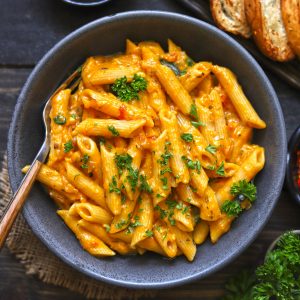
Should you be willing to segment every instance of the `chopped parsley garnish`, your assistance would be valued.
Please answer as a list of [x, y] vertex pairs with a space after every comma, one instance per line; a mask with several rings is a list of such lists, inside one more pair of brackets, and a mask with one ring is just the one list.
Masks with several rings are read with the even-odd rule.
[[237, 217], [242, 211], [243, 210], [241, 206], [240, 202], [239, 202], [235, 200], [227, 200], [222, 204], [221, 209], [221, 211], [225, 213], [230, 217]]
[[132, 89], [136, 92], [143, 91], [147, 89], [147, 83], [146, 79], [136, 74], [135, 73], [132, 81], [130, 85], [131, 85]]
[[183, 213], [181, 214], [186, 214], [189, 210], [189, 206], [184, 206], [184, 207], [181, 212]]
[[142, 199], [140, 195], [139, 196], [137, 200], [138, 204], [141, 204], [142, 203]]
[[160, 206], [156, 205], [154, 208], [155, 210], [159, 212], [160, 216], [160, 219], [163, 219], [168, 215], [166, 211], [161, 208]]
[[208, 168], [207, 169], [211, 170], [215, 170], [216, 167], [211, 165], [206, 167]]
[[64, 144], [64, 152], [66, 153], [72, 150], [73, 149], [73, 145], [72, 140], [69, 141]]
[[139, 178], [140, 182], [140, 186], [139, 187], [140, 191], [144, 191], [148, 193], [152, 193], [153, 192], [152, 189], [148, 183], [146, 179], [146, 176], [144, 175], [140, 175]]
[[76, 120], [77, 119], [77, 115], [73, 113], [69, 115], [71, 116], [71, 117]]
[[177, 201], [169, 199], [166, 200], [166, 205], [167, 205], [169, 209], [174, 209], [176, 207], [177, 203]]
[[196, 106], [194, 103], [191, 105], [190, 112], [190, 116], [197, 120], [199, 119]]
[[190, 187], [193, 192], [197, 192], [197, 188], [195, 188], [191, 186]]
[[134, 191], [135, 191], [138, 183], [139, 174], [138, 169], [134, 170], [131, 166], [128, 170], [129, 174], [126, 177], [131, 187], [131, 190]]
[[221, 211], [226, 213], [228, 216], [232, 217], [236, 217], [241, 213], [243, 209], [240, 203], [246, 200], [250, 201], [252, 204], [256, 199], [257, 191], [256, 186], [252, 183], [248, 183], [245, 179], [239, 181], [235, 183], [231, 186], [230, 193], [236, 197], [232, 200], [226, 200], [223, 204], [221, 208]]
[[205, 149], [206, 151], [214, 155], [215, 154], [216, 154], [217, 147], [213, 145], [209, 144]]
[[125, 204], [126, 200], [126, 196], [123, 194], [121, 194], [121, 204]]
[[107, 233], [108, 232], [110, 231], [110, 225], [106, 224], [103, 225]]
[[190, 169], [196, 170], [198, 174], [199, 173], [200, 173], [201, 168], [201, 164], [200, 161], [196, 160], [194, 161], [190, 159], [185, 156], [182, 156], [182, 160], [185, 162], [186, 166]]
[[53, 120], [56, 124], [60, 125], [64, 125], [66, 122], [66, 117], [62, 116], [64, 115], [59, 114], [53, 118]]
[[162, 181], [163, 185], [163, 187], [161, 187], [165, 190], [168, 190], [168, 179], [165, 177], [161, 177], [160, 180]]
[[166, 173], [172, 173], [172, 171], [170, 167], [168, 167], [164, 168], [164, 169], [160, 171], [160, 175], [164, 175]]
[[224, 160], [218, 168], [217, 167], [216, 174], [217, 174], [221, 176], [225, 176], [224, 164]]
[[126, 233], [128, 234], [133, 232], [136, 227], [144, 225], [139, 221], [139, 216], [136, 215], [134, 218], [134, 221], [131, 221], [127, 229]]
[[193, 135], [189, 133], [184, 133], [182, 134], [181, 135], [181, 139], [185, 141], [186, 142], [192, 142], [193, 140]]
[[88, 168], [88, 165], [87, 164], [89, 160], [90, 156], [88, 154], [84, 154], [82, 158], [81, 157], [81, 161], [82, 163], [81, 168], [86, 169]]
[[200, 121], [191, 121], [191, 123], [195, 128], [199, 128], [201, 126], [205, 126], [205, 124]]
[[118, 194], [121, 194], [121, 190], [119, 187], [118, 189], [116, 177], [114, 176], [112, 176], [112, 182], [109, 183], [109, 192], [112, 193], [114, 192]]
[[115, 224], [115, 226], [117, 229], [121, 229], [122, 228], [129, 223], [129, 220], [123, 220], [125, 219], [122, 220], [119, 222]]
[[113, 125], [109, 125], [108, 128], [108, 129], [112, 134], [114, 136], [119, 136], [119, 132], [117, 130]]
[[120, 100], [125, 102], [129, 102], [135, 99], [139, 101], [139, 96], [138, 92], [146, 90], [147, 86], [147, 82], [146, 79], [136, 74], [135, 73], [133, 79], [131, 83], [128, 83], [127, 78], [126, 76], [123, 77], [116, 80], [114, 84], [110, 87], [115, 94]]
[[190, 67], [194, 65], [196, 63], [193, 61], [194, 60], [189, 57], [187, 57], [186, 60], [186, 64]]
[[99, 137], [99, 143], [100, 145], [104, 145], [106, 142], [105, 138], [101, 137]]
[[138, 169], [134, 170], [131, 164], [132, 164], [132, 157], [128, 154], [121, 154], [115, 156], [115, 162], [118, 168], [118, 171], [120, 175], [122, 174], [125, 169], [128, 171], [128, 175], [126, 177], [131, 187], [132, 191], [135, 191], [136, 188], [138, 183]]
[[253, 202], [256, 200], [257, 192], [256, 186], [252, 183], [245, 180], [240, 180], [232, 185], [230, 192], [233, 196], [238, 196], [242, 195], [252, 203]]
[[128, 169], [131, 168], [132, 158], [129, 154], [121, 154], [119, 155], [117, 154], [114, 159], [117, 166], [120, 174], [122, 174], [122, 172], [124, 169]]
[[166, 166], [168, 164], [169, 160], [173, 155], [169, 152], [169, 147], [167, 147], [171, 144], [170, 142], [166, 142], [165, 145], [164, 149], [164, 153], [161, 155], [161, 159], [158, 160], [158, 163], [164, 166]]
[[163, 196], [160, 194], [156, 194], [156, 196], [157, 198], [161, 198]]
[[153, 231], [152, 231], [148, 229], [147, 229], [145, 233], [145, 236], [150, 237], [154, 236], [153, 235]]
[[175, 226], [176, 222], [173, 218], [174, 212], [175, 211], [171, 210], [168, 215], [168, 220], [172, 226]]

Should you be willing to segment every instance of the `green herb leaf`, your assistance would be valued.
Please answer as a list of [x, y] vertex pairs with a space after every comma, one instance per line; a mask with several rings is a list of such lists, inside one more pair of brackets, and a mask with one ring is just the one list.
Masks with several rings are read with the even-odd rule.
[[121, 190], [119, 187], [118, 189], [116, 177], [114, 176], [112, 176], [112, 182], [109, 183], [109, 192], [112, 193], [114, 192], [118, 194], [121, 194]]
[[120, 154], [119, 156], [117, 153], [114, 159], [117, 166], [119, 170], [122, 170], [127, 169], [131, 167], [132, 159], [132, 158], [129, 154], [125, 153], [127, 154]]
[[129, 223], [129, 219], [127, 220], [123, 220], [125, 219], [122, 220], [119, 222], [115, 224], [115, 226], [117, 229], [121, 229], [126, 225]]
[[232, 185], [230, 191], [233, 196], [237, 196], [242, 195], [250, 201], [251, 203], [255, 201], [257, 196], [257, 191], [256, 186], [252, 183], [245, 180], [240, 180]]
[[150, 237], [154, 236], [153, 235], [153, 231], [152, 231], [148, 229], [147, 229], [145, 233], [145, 236]]
[[196, 106], [194, 103], [191, 105], [190, 112], [190, 116], [197, 120], [199, 119]]
[[121, 194], [121, 204], [125, 204], [126, 202], [126, 196], [123, 194]]
[[104, 145], [106, 142], [105, 138], [103, 137], [99, 137], [99, 143], [100, 145]]
[[160, 171], [160, 175], [164, 175], [166, 173], [172, 173], [172, 169], [169, 167], [166, 168]]
[[81, 168], [86, 169], [88, 168], [88, 165], [87, 164], [89, 160], [90, 156], [88, 154], [84, 154], [82, 158], [81, 157], [81, 161], [82, 163]]
[[69, 141], [64, 144], [64, 152], [67, 153], [73, 149], [73, 145], [72, 140]]
[[115, 94], [120, 100], [125, 102], [129, 102], [135, 99], [139, 101], [139, 96], [138, 92], [141, 91], [146, 90], [147, 86], [147, 82], [146, 79], [136, 74], [135, 73], [132, 82], [130, 83], [127, 82], [127, 77], [125, 76], [116, 80], [114, 84], [110, 87]]
[[194, 60], [189, 57], [187, 57], [186, 60], [186, 64], [190, 67], [194, 65], [196, 63], [193, 61]]
[[66, 122], [66, 117], [62, 116], [64, 115], [59, 114], [53, 118], [53, 120], [56, 124], [60, 125], [64, 125]]
[[107, 233], [108, 232], [110, 231], [110, 225], [106, 224], [103, 225]]
[[161, 180], [163, 184], [162, 188], [165, 190], [168, 190], [168, 179], [165, 177], [161, 177], [160, 180]]
[[205, 124], [200, 121], [191, 121], [191, 123], [195, 128], [199, 128], [201, 126], [207, 126]]
[[161, 208], [160, 206], [156, 205], [154, 208], [155, 210], [159, 212], [160, 216], [160, 219], [163, 219], [168, 215], [166, 211]]
[[206, 151], [214, 155], [215, 154], [216, 154], [217, 147], [213, 145], [209, 144], [205, 149]]
[[200, 173], [201, 168], [201, 164], [200, 161], [196, 160], [194, 161], [190, 159], [185, 156], [182, 156], [182, 160], [185, 162], [186, 166], [190, 169], [197, 170], [197, 173]]
[[153, 192], [152, 189], [148, 183], [146, 179], [146, 176], [144, 175], [140, 175], [139, 177], [140, 181], [140, 185], [139, 187], [140, 191], [144, 191], [148, 193], [152, 193]]
[[171, 199], [167, 199], [166, 201], [166, 205], [167, 205], [169, 209], [174, 209], [178, 203], [177, 201]]
[[192, 142], [193, 140], [193, 135], [189, 133], [184, 133], [182, 134], [181, 135], [181, 139], [185, 141], [186, 142]]
[[130, 85], [135, 92], [143, 91], [147, 89], [147, 83], [146, 79], [136, 74], [135, 73], [132, 81]]
[[224, 160], [218, 168], [217, 167], [216, 174], [217, 174], [221, 176], [225, 176], [224, 164]]
[[239, 202], [235, 200], [227, 200], [222, 204], [221, 209], [222, 212], [227, 214], [230, 217], [236, 217], [242, 212], [242, 208], [240, 202]]
[[161, 64], [166, 66], [172, 70], [176, 76], [181, 76], [181, 72], [177, 65], [174, 63], [172, 63], [164, 59], [160, 59], [160, 62]]
[[109, 125], [108, 128], [108, 129], [112, 134], [114, 136], [119, 136], [119, 132], [117, 130], [113, 125]]

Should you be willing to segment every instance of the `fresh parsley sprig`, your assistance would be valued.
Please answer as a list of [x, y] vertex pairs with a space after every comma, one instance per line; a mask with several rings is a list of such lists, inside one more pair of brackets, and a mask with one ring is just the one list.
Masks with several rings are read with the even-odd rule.
[[232, 195], [237, 196], [242, 195], [252, 203], [253, 202], [256, 200], [257, 192], [256, 186], [252, 183], [245, 180], [241, 180], [241, 181], [234, 183], [231, 188], [230, 191]]
[[269, 300], [273, 299], [278, 300], [295, 300], [300, 299], [300, 237], [296, 233], [290, 232], [286, 232], [280, 239], [273, 250], [267, 255], [264, 263], [256, 269], [256, 272], [246, 271], [242, 272], [236, 277], [232, 278], [226, 286], [227, 293], [221, 300]]
[[252, 183], [245, 180], [241, 180], [239, 181], [234, 183], [231, 187], [230, 192], [235, 198], [232, 200], [227, 200], [223, 203], [221, 207], [221, 211], [225, 213], [230, 217], [237, 217], [243, 210], [242, 205], [241, 207], [241, 202], [247, 200], [251, 203], [253, 203], [256, 199], [257, 195], [257, 191], [256, 186]]
[[240, 203], [239, 202], [235, 200], [231, 201], [232, 200], [227, 200], [222, 204], [221, 209], [222, 212], [227, 214], [230, 217], [237, 217], [242, 211], [243, 210]]
[[127, 77], [125, 76], [116, 80], [114, 84], [111, 87], [111, 89], [114, 93], [121, 101], [125, 102], [129, 102], [135, 99], [135, 100], [139, 100], [139, 95], [138, 93], [147, 89], [147, 83], [146, 79], [136, 74], [135, 73], [133, 79], [131, 83], [128, 83]]

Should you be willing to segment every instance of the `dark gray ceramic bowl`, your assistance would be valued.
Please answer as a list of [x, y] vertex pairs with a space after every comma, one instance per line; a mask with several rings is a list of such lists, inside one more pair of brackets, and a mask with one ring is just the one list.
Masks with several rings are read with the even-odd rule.
[[255, 131], [254, 142], [264, 146], [266, 150], [266, 166], [255, 180], [258, 190], [258, 200], [251, 210], [245, 213], [234, 223], [230, 232], [220, 239], [216, 245], [211, 245], [209, 241], [199, 248], [194, 261], [190, 263], [183, 257], [169, 260], [154, 254], [124, 257], [118, 256], [106, 259], [98, 259], [83, 251], [77, 240], [55, 213], [56, 207], [38, 183], [35, 185], [24, 207], [23, 214], [31, 228], [47, 247], [69, 265], [94, 278], [108, 283], [135, 288], [157, 288], [174, 286], [185, 283], [197, 278], [202, 278], [220, 269], [237, 257], [255, 238], [262, 229], [270, 216], [280, 193], [284, 177], [286, 158], [286, 142], [285, 127], [281, 109], [274, 91], [268, 79], [254, 59], [237, 43], [226, 34], [213, 27], [198, 20], [182, 15], [162, 12], [140, 11], [120, 14], [98, 20], [79, 29], [65, 38], [46, 54], [33, 71], [25, 85], [18, 99], [10, 129], [8, 147], [9, 171], [12, 188], [15, 192], [22, 178], [21, 167], [31, 162], [43, 141], [42, 105], [68, 73], [76, 68], [88, 56], [99, 54], [111, 54], [124, 50], [125, 37], [134, 41], [155, 40], [165, 45], [167, 38], [171, 38], [185, 49], [194, 60], [207, 60], [228, 67], [235, 72], [247, 95], [262, 118], [268, 123], [267, 130]]

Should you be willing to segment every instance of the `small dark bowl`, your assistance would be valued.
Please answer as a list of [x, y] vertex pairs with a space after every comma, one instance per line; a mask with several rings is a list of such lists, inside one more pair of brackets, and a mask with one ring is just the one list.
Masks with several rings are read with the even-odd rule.
[[62, 1], [71, 5], [79, 6], [83, 7], [87, 7], [98, 6], [106, 3], [112, 1], [110, 0], [62, 0]]
[[300, 205], [300, 189], [297, 182], [298, 171], [297, 164], [297, 153], [300, 149], [300, 125], [294, 132], [291, 137], [288, 144], [287, 164], [286, 173], [286, 186], [290, 194], [295, 201]]
[[283, 115], [276, 95], [268, 79], [256, 61], [236, 42], [226, 34], [212, 26], [193, 18], [173, 13], [144, 11], [124, 13], [97, 20], [75, 31], [52, 48], [38, 64], [33, 71], [21, 92], [15, 109], [9, 133], [8, 151], [9, 171], [12, 188], [15, 192], [23, 177], [20, 168], [31, 162], [41, 145], [44, 136], [41, 109], [44, 103], [63, 79], [89, 56], [117, 53], [124, 50], [125, 39], [130, 37], [133, 41], [156, 40], [166, 47], [166, 39], [170, 38], [185, 49], [192, 59], [210, 61], [228, 67], [235, 73], [246, 94], [259, 114], [267, 123], [267, 129], [254, 132], [253, 142], [266, 148], [266, 166], [255, 179], [258, 191], [258, 199], [251, 209], [240, 216], [233, 224], [230, 232], [223, 236], [217, 244], [213, 245], [208, 241], [198, 248], [194, 261], [190, 263], [183, 257], [169, 260], [149, 252], [142, 256], [131, 256], [123, 257], [119, 255], [106, 259], [97, 259], [84, 251], [75, 237], [55, 212], [56, 207], [38, 183], [34, 186], [24, 206], [23, 214], [33, 231], [49, 249], [64, 261], [78, 270], [94, 278], [108, 283], [135, 288], [151, 288], [170, 287], [208, 276], [228, 264], [250, 245], [264, 226], [269, 218], [280, 194], [285, 174], [286, 160], [286, 136]]

